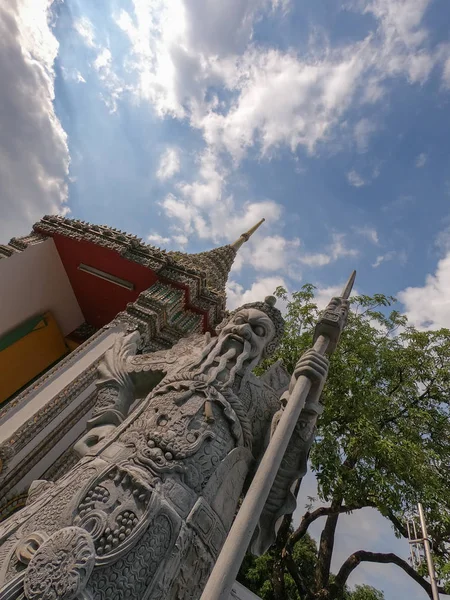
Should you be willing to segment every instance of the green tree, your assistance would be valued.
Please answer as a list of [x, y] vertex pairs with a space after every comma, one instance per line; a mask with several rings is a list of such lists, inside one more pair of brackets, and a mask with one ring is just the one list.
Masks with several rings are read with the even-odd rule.
[[349, 600], [383, 600], [384, 598], [383, 593], [370, 586], [364, 585], [357, 585], [354, 590], [349, 596]]
[[[392, 309], [396, 299], [378, 294], [374, 296], [354, 296], [346, 328], [332, 357], [329, 375], [323, 396], [325, 410], [318, 423], [317, 436], [310, 455], [310, 465], [318, 481], [318, 505], [303, 515], [295, 531], [290, 531], [291, 518], [285, 518], [276, 546], [272, 549], [271, 576], [274, 600], [287, 599], [285, 574], [288, 573], [302, 599], [335, 599], [343, 595], [349, 575], [362, 562], [393, 563], [405, 571], [430, 595], [430, 586], [423, 573], [418, 573], [404, 560], [392, 553], [377, 553], [360, 550], [348, 557], [334, 578], [330, 570], [339, 515], [372, 506], [391, 522], [397, 535], [407, 535], [403, 524], [405, 515], [415, 513], [418, 500], [425, 506], [441, 580], [450, 591], [449, 545], [450, 533], [450, 481], [447, 474], [450, 461], [450, 437], [449, 414], [450, 330], [420, 331], [408, 325], [406, 317]], [[312, 345], [313, 329], [319, 314], [312, 285], [306, 285], [289, 298], [281, 287], [275, 294], [287, 301], [286, 332], [278, 351], [270, 362], [281, 359], [291, 373], [301, 354]], [[313, 521], [325, 515], [326, 520], [314, 558], [314, 566], [305, 579], [304, 570], [295, 559], [295, 551]], [[269, 361], [261, 369], [269, 367]]]
[[[274, 600], [276, 596], [272, 576], [274, 564], [277, 559], [277, 550], [275, 545], [264, 556], [256, 557], [247, 553], [242, 565], [237, 580], [264, 600]], [[301, 574], [303, 584], [309, 589], [314, 588], [314, 581], [317, 552], [317, 544], [307, 532], [294, 546], [292, 553], [292, 558], [296, 567]], [[384, 600], [383, 593], [367, 585], [358, 585], [353, 591], [349, 591], [346, 586], [336, 598], [340, 600]], [[302, 596], [300, 595], [296, 584], [288, 570], [283, 573], [284, 585], [284, 600], [301, 600]], [[289, 533], [293, 533], [292, 527]]]

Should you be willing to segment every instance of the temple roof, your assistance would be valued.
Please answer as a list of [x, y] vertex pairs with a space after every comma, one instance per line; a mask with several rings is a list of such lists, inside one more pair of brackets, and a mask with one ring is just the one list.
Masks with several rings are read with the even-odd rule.
[[[21, 251], [52, 236], [59, 247], [65, 238], [64, 247], [71, 241], [71, 250], [66, 250], [66, 255], [73, 261], [78, 253], [77, 247], [73, 246], [74, 242], [88, 242], [103, 248], [105, 252], [115, 252], [119, 255], [117, 259], [113, 259], [114, 254], [109, 254], [110, 272], [114, 275], [115, 264], [125, 259], [149, 269], [157, 279], [169, 282], [186, 290], [188, 307], [209, 315], [207, 320], [211, 328], [221, 320], [225, 306], [226, 297], [225, 290], [230, 271], [238, 250], [262, 223], [263, 219], [232, 243], [208, 251], [191, 254], [174, 251], [165, 251], [144, 242], [138, 237], [105, 225], [95, 225], [75, 219], [52, 215], [44, 217], [33, 226], [33, 232], [28, 236], [21, 238], [12, 238], [8, 245], [0, 247], [0, 258], [4, 258]], [[90, 261], [89, 256], [94, 256], [88, 252], [87, 260]], [[119, 275], [122, 279], [126, 279], [126, 275]], [[100, 267], [93, 263], [91, 267]], [[141, 279], [145, 281], [145, 272]]]

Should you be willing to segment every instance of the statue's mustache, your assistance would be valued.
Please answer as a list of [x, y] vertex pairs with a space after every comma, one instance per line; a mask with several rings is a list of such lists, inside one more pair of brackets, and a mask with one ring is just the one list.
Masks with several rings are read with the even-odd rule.
[[235, 332], [230, 332], [224, 336], [223, 341], [221, 345], [223, 346], [224, 342], [228, 340], [233, 339], [242, 344], [243, 349], [247, 343], [250, 347], [250, 351], [254, 350], [254, 348], [253, 339], [251, 335], [243, 335], [239, 333]]
[[[230, 360], [234, 360], [235, 362], [230, 371], [227, 380], [224, 384], [227, 387], [231, 386], [235, 379], [236, 374], [240, 372], [246, 360], [251, 358], [252, 345], [251, 342], [238, 334], [231, 332], [224, 336], [217, 338], [205, 347], [199, 360], [194, 365], [198, 365], [200, 372], [205, 373], [207, 369], [212, 367], [212, 370], [208, 377], [210, 381], [214, 380], [220, 373], [226, 369]], [[235, 339], [241, 345], [241, 349], [232, 348], [226, 349], [226, 342], [231, 339]]]

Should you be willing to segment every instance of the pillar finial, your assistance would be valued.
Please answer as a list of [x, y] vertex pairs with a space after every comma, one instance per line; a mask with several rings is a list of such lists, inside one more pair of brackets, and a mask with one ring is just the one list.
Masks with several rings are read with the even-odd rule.
[[246, 232], [242, 234], [241, 235], [236, 241], [229, 245], [236, 251], [242, 246], [261, 225], [265, 220], [265, 218], [263, 218]]

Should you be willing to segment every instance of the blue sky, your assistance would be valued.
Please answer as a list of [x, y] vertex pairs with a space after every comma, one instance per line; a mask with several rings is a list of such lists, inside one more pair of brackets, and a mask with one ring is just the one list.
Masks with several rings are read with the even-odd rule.
[[[261, 298], [281, 283], [291, 290], [308, 281], [318, 285], [322, 299], [327, 299], [356, 267], [358, 292], [397, 295], [412, 322], [420, 327], [448, 326], [450, 322], [450, 39], [450, 6], [447, 0], [318, 0], [309, 3], [292, 0], [112, 0], [18, 0], [0, 7], [0, 75], [2, 82], [0, 113], [0, 242], [25, 234], [43, 214], [58, 212], [96, 223], [105, 223], [136, 234], [154, 245], [193, 252], [228, 243], [262, 217], [267, 221], [240, 253], [228, 289], [229, 306]], [[385, 588], [387, 598], [400, 598], [394, 579], [406, 586], [411, 600], [425, 597], [403, 574], [383, 566], [376, 579], [390, 572]], [[395, 541], [388, 527], [372, 516], [375, 549]], [[353, 580], [361, 581], [371, 569], [359, 567]]]

